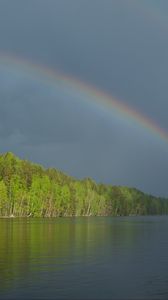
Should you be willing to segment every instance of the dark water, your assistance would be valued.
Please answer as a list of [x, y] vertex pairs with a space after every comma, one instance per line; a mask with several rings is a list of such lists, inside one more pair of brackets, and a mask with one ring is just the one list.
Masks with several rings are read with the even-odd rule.
[[168, 217], [164, 216], [160, 217], [121, 217], [117, 218], [105, 217], [45, 219], [0, 219], [0, 299], [33, 299], [38, 298], [43, 299], [60, 299], [64, 298], [73, 299], [132, 299], [168, 299]]

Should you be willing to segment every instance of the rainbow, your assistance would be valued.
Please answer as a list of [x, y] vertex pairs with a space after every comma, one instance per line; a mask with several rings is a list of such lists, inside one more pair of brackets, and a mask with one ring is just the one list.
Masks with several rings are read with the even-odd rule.
[[144, 115], [133, 108], [117, 99], [114, 98], [105, 92], [100, 90], [97, 88], [81, 81], [71, 76], [55, 70], [43, 65], [35, 63], [25, 59], [9, 54], [4, 53], [0, 53], [0, 65], [11, 66], [22, 71], [32, 75], [34, 79], [35, 78], [39, 78], [46, 83], [53, 84], [59, 84], [65, 87], [71, 88], [79, 92], [84, 95], [84, 99], [89, 100], [89, 102], [93, 102], [98, 104], [103, 107], [114, 112], [119, 116], [120, 116], [124, 119], [128, 119], [137, 124], [141, 127], [163, 140], [168, 142], [168, 132], [148, 117], [144, 116]]

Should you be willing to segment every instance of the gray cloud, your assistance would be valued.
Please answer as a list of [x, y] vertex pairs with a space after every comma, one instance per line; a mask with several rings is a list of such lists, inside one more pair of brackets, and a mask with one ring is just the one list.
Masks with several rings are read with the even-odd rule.
[[[165, 19], [162, 24], [151, 15], [153, 3], [144, 1], [118, 0], [111, 1], [91, 0], [18, 0], [12, 1], [0, 0], [0, 34], [1, 38], [0, 51], [9, 52], [53, 68], [57, 68], [87, 82], [107, 91], [127, 104], [132, 105], [155, 120], [164, 127], [168, 129], [167, 111], [168, 107], [167, 98], [167, 92], [168, 64], [167, 60], [168, 44], [167, 36], [168, 26]], [[168, 195], [167, 184], [166, 180], [168, 163], [167, 154], [167, 144], [131, 122], [120, 117], [114, 112], [102, 109], [92, 103], [88, 104], [79, 93], [66, 90], [58, 86], [47, 85], [29, 74], [11, 66], [0, 65], [0, 138], [1, 152], [10, 150], [20, 155], [49, 166], [53, 165], [77, 177], [91, 176], [98, 181], [135, 186], [149, 192]], [[159, 12], [165, 14], [168, 8], [165, 1], [160, 1]]]

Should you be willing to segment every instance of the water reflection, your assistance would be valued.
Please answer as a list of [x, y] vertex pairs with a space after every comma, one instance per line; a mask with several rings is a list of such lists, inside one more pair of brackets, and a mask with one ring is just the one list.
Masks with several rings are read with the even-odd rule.
[[102, 217], [98, 218], [84, 218], [35, 219], [0, 219], [0, 295], [12, 298], [29, 298], [33, 297], [46, 298], [92, 298], [116, 298], [143, 297], [148, 298], [156, 296], [163, 297], [167, 294], [168, 259], [167, 254], [168, 247], [167, 239], [168, 221], [166, 217], [113, 218]]

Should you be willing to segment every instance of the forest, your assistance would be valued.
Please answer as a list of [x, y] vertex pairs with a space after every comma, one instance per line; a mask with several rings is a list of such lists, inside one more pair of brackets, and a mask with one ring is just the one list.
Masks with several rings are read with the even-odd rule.
[[46, 169], [39, 165], [26, 160], [22, 160], [10, 152], [8, 152], [0, 155], [0, 217], [55, 217], [78, 216], [116, 216], [168, 214], [168, 199], [156, 197], [144, 193], [134, 188], [101, 184], [98, 184], [90, 178], [86, 178], [79, 180], [65, 174], [57, 169], [51, 168]]

